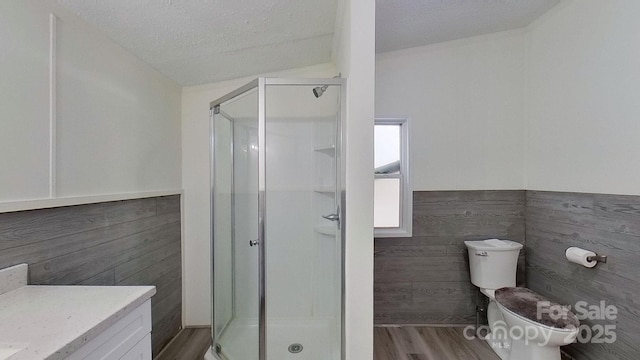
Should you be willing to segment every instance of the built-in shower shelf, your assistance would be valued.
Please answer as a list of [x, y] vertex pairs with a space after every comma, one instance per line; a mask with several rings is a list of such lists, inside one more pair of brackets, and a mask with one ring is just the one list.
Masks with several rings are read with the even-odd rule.
[[334, 236], [337, 234], [337, 230], [335, 226], [319, 226], [315, 228], [315, 230], [316, 232], [324, 235]]
[[335, 194], [335, 188], [330, 186], [316, 186], [314, 189], [315, 192], [324, 194], [328, 195], [332, 195]]
[[335, 145], [323, 145], [321, 146], [316, 146], [314, 149], [314, 151], [324, 153], [330, 155], [334, 155], [335, 153]]

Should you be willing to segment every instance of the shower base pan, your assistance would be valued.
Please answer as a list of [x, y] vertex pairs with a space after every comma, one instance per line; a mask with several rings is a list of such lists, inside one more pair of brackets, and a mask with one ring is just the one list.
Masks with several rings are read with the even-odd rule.
[[[288, 360], [340, 360], [340, 333], [334, 319], [298, 319], [294, 320], [272, 320], [267, 323], [267, 359]], [[205, 356], [205, 360], [258, 360], [258, 326], [254, 322], [238, 319], [229, 324], [222, 337], [222, 356], [217, 356], [211, 348]]]

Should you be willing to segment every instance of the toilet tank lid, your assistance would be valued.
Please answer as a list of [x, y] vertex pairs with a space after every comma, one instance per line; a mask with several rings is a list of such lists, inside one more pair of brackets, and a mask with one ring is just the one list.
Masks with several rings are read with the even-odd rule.
[[469, 249], [487, 251], [510, 251], [519, 250], [524, 246], [521, 244], [510, 240], [490, 239], [486, 240], [472, 241], [465, 241], [465, 244]]

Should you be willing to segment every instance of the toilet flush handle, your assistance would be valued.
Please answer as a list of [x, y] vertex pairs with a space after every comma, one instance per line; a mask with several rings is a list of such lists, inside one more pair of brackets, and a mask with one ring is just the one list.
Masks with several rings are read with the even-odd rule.
[[481, 252], [476, 252], [475, 255], [477, 256], [481, 256], [485, 257], [489, 255], [488, 254], [487, 251], [479, 251]]

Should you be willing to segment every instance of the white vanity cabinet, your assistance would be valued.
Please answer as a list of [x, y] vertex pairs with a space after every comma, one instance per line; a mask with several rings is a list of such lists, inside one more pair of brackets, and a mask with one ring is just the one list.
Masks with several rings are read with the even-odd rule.
[[118, 321], [84, 345], [78, 350], [66, 358], [69, 360], [152, 360], [151, 347], [151, 301], [147, 300], [146, 302]]
[[0, 271], [0, 360], [32, 360], [36, 359], [53, 360], [151, 360], [151, 298], [156, 292], [155, 286], [53, 286], [27, 285], [27, 264], [21, 264]]

